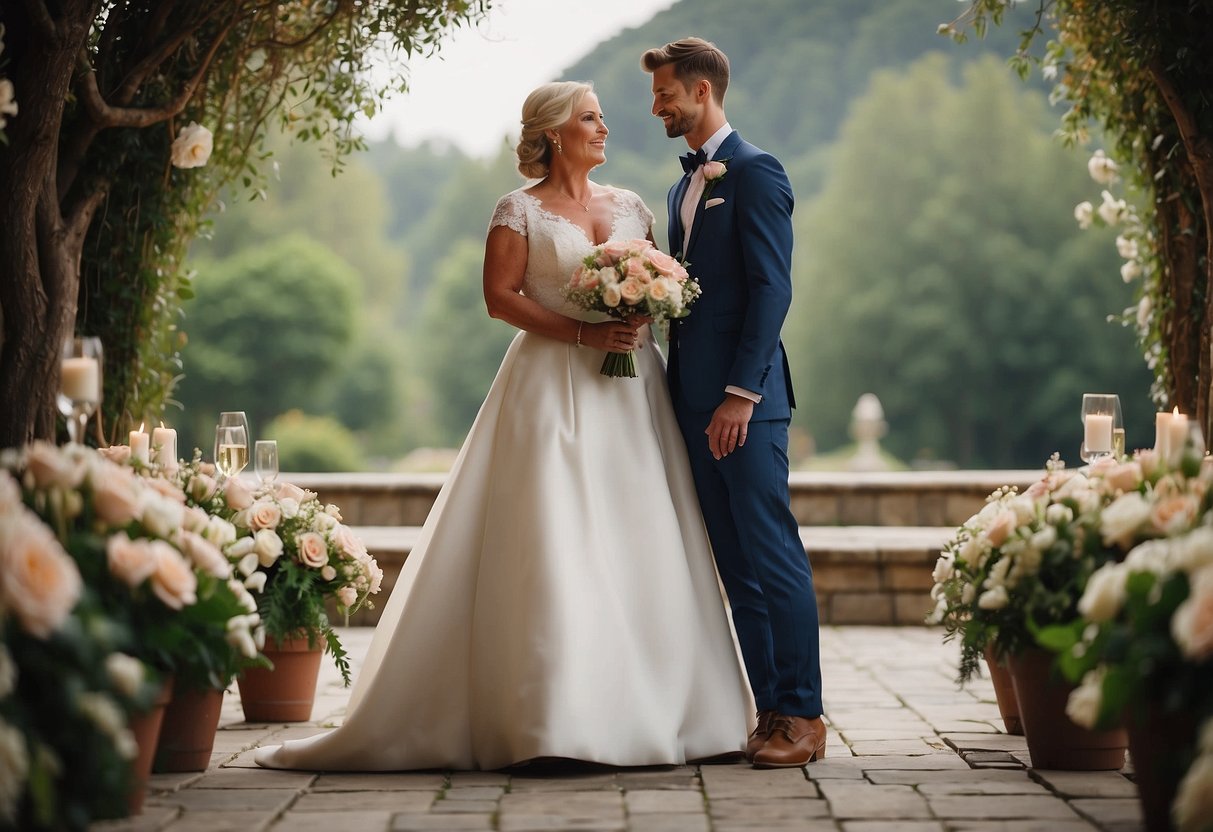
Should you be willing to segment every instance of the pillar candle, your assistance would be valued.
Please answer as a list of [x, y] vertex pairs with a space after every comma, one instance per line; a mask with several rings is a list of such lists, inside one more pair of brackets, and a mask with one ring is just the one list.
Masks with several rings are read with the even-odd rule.
[[65, 397], [74, 401], [83, 401], [96, 402], [100, 400], [100, 381], [99, 364], [95, 358], [88, 356], [64, 358], [61, 365], [61, 378], [60, 391]]
[[1168, 456], [1168, 451], [1169, 429], [1173, 414], [1163, 411], [1157, 413], [1155, 422], [1156, 430], [1155, 444], [1154, 448], [1160, 460], [1165, 461]]
[[177, 468], [177, 432], [173, 429], [162, 426], [154, 428], [151, 437], [155, 462], [170, 470]]
[[150, 438], [148, 434], [144, 432], [141, 424], [140, 430], [129, 432], [129, 442], [132, 457], [139, 460], [146, 465], [149, 463], [149, 446]]
[[1112, 438], [1113, 418], [1112, 414], [1086, 414], [1084, 421], [1084, 443], [1089, 453], [1110, 453], [1113, 449]]
[[1168, 438], [1167, 453], [1169, 464], [1174, 467], [1180, 464], [1187, 441], [1189, 428], [1189, 421], [1187, 415], [1179, 413], [1177, 408], [1172, 414], [1168, 429]]

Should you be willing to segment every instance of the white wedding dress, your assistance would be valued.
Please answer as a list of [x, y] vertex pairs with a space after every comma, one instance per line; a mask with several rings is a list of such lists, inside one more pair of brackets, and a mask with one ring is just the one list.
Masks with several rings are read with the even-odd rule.
[[[623, 766], [673, 764], [738, 751], [745, 743], [752, 704], [722, 600], [683, 444], [665, 382], [663, 359], [646, 328], [646, 348], [635, 353], [638, 378], [609, 378], [599, 373], [604, 354], [523, 331], [516, 336], [384, 610], [342, 726], [330, 732], [257, 750], [256, 762], [265, 767], [319, 770], [492, 769], [544, 756]], [[490, 226], [507, 225], [529, 241], [524, 294], [546, 307], [586, 320], [602, 319], [568, 306], [560, 290], [592, 245], [582, 230], [519, 189], [500, 199]], [[653, 216], [635, 193], [613, 189], [613, 240], [645, 237]]]

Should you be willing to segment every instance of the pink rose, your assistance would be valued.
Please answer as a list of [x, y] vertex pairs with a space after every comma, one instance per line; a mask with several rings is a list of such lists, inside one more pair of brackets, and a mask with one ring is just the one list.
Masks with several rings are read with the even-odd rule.
[[705, 181], [709, 182], [717, 180], [723, 177], [727, 171], [725, 163], [721, 161], [708, 161], [702, 167], [702, 174]]
[[1036, 500], [1046, 495], [1049, 490], [1048, 482], [1044, 478], [1035, 482], [1024, 492], [1026, 497]]
[[128, 461], [131, 455], [131, 448], [127, 445], [114, 445], [107, 447], [98, 449], [98, 453], [109, 461], [119, 465], [125, 465]]
[[152, 541], [150, 545], [155, 561], [155, 570], [151, 577], [151, 587], [156, 596], [168, 607], [177, 610], [197, 602], [196, 592], [197, 584], [196, 577], [189, 564], [175, 548], [163, 541]]
[[247, 510], [248, 527], [255, 531], [263, 529], [275, 529], [282, 520], [282, 511], [275, 503], [267, 501], [259, 501], [252, 504]]
[[216, 578], [227, 579], [231, 574], [232, 568], [230, 564], [217, 547], [197, 534], [183, 530], [178, 534], [177, 543], [182, 552], [190, 559], [195, 567]]
[[642, 284], [646, 284], [652, 281], [652, 276], [644, 264], [644, 261], [639, 257], [632, 257], [627, 261], [626, 274], [627, 279], [633, 280]]
[[619, 289], [621, 298], [625, 303], [630, 305], [637, 304], [643, 299], [645, 292], [644, 287], [639, 281], [629, 278], [620, 283]]
[[629, 253], [633, 245], [634, 241], [609, 240], [601, 246], [601, 253], [608, 258], [607, 262], [602, 262], [601, 265], [610, 265]]
[[1138, 489], [1143, 480], [1143, 473], [1141, 464], [1135, 460], [1111, 466], [1106, 470], [1103, 476], [1106, 484], [1113, 492], [1118, 491], [1125, 492]]
[[673, 277], [677, 269], [680, 265], [676, 259], [660, 251], [654, 249], [647, 252], [646, 256], [649, 262], [660, 275], [668, 277]]
[[85, 472], [83, 467], [53, 445], [39, 440], [31, 445], [26, 456], [27, 473], [33, 480], [34, 486], [39, 489], [45, 489], [53, 487], [68, 489], [75, 488], [82, 482]]
[[367, 553], [365, 546], [349, 527], [344, 525], [337, 525], [332, 532], [332, 539], [345, 557], [352, 560]]
[[308, 567], [319, 569], [328, 563], [328, 547], [324, 537], [315, 532], [307, 532], [296, 536], [296, 543], [299, 561]]
[[156, 569], [155, 555], [144, 540], [132, 541], [125, 532], [119, 532], [108, 539], [106, 544], [107, 562], [110, 573], [132, 588], [141, 585]]
[[166, 498], [184, 504], [186, 496], [182, 490], [173, 483], [168, 480], [157, 477], [148, 477], [143, 480], [149, 487], [157, 493]]
[[206, 502], [213, 496], [217, 488], [217, 483], [213, 478], [204, 473], [199, 473], [190, 480], [188, 487], [190, 495], [198, 502]]
[[278, 484], [275, 495], [278, 499], [292, 499], [298, 502], [305, 502], [308, 496], [308, 492], [292, 483], [283, 482]]
[[6, 518], [0, 525], [0, 538], [6, 542], [0, 549], [0, 607], [11, 611], [27, 632], [40, 639], [46, 639], [60, 627], [79, 599], [82, 583], [77, 566], [48, 528], [31, 514], [23, 512]]
[[94, 477], [92, 484], [94, 509], [97, 515], [103, 522], [112, 527], [124, 527], [139, 515], [141, 506], [139, 494], [133, 477], [126, 472], [130, 469], [118, 469], [111, 472], [109, 476], [102, 475]]
[[986, 536], [993, 547], [1001, 546], [1018, 524], [1017, 514], [1011, 510], [1005, 509], [1000, 511], [986, 530]]
[[579, 265], [575, 270], [571, 277], [569, 283], [571, 287], [578, 288], [583, 285], [586, 269], [584, 265]]
[[654, 281], [648, 286], [647, 291], [649, 298], [657, 302], [661, 302], [670, 297], [670, 289], [669, 284], [666, 279], [662, 278]]
[[347, 608], [352, 607], [357, 602], [358, 594], [356, 590], [351, 586], [347, 586], [340, 587], [336, 594], [339, 604]]
[[184, 511], [183, 527], [187, 530], [201, 534], [206, 531], [210, 523], [210, 517], [205, 510], [194, 506], [187, 506]]
[[1199, 503], [1196, 497], [1184, 494], [1164, 498], [1155, 503], [1150, 510], [1150, 520], [1153, 526], [1161, 533], [1165, 535], [1172, 535], [1190, 528], [1197, 516]]
[[253, 497], [247, 486], [237, 477], [230, 477], [225, 481], [224, 492], [227, 505], [232, 509], [238, 511], [249, 507], [253, 502]]
[[1194, 661], [1201, 662], [1213, 655], [1213, 567], [1207, 566], [1191, 576], [1189, 597], [1176, 609], [1171, 621], [1172, 633], [1183, 654]]

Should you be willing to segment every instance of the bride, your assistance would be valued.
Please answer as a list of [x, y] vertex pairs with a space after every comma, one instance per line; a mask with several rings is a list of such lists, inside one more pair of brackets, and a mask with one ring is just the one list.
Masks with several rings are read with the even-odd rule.
[[[393, 591], [356, 684], [345, 721], [336, 731], [257, 750], [260, 766], [322, 770], [494, 769], [536, 758], [559, 757], [619, 766], [674, 764], [741, 751], [746, 740], [751, 701], [727, 620], [683, 444], [666, 387], [663, 360], [647, 327], [572, 308], [560, 291], [590, 247], [611, 239], [651, 238], [652, 214], [635, 193], [590, 182], [589, 171], [604, 162], [607, 128], [590, 85], [558, 81], [541, 86], [526, 99], [517, 151], [519, 172], [539, 183], [502, 196], [490, 221], [484, 265], [484, 291], [489, 314], [520, 328]], [[637, 378], [610, 378], [599, 373], [604, 351], [623, 352], [637, 348]]]

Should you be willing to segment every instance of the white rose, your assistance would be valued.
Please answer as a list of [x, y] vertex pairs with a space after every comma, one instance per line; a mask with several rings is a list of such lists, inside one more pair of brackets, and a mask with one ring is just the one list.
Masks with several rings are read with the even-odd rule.
[[243, 607], [250, 613], [256, 612], [257, 608], [257, 603], [244, 584], [235, 579], [228, 580], [228, 586]]
[[603, 302], [607, 307], [612, 308], [618, 307], [622, 299], [622, 295], [618, 285], [613, 284], [605, 287], [602, 291], [602, 298]]
[[1138, 572], [1152, 572], [1158, 575], [1162, 575], [1169, 571], [1174, 558], [1172, 549], [1179, 549], [1179, 545], [1173, 547], [1171, 541], [1164, 539], [1156, 539], [1142, 542], [1133, 548], [1126, 556], [1123, 563], [1127, 570]]
[[1147, 501], [1138, 492], [1129, 492], [1119, 497], [1105, 508], [1100, 519], [1100, 532], [1105, 545], [1119, 545], [1126, 549], [1131, 545], [1137, 531], [1150, 517], [1151, 508]]
[[1108, 621], [1115, 617], [1122, 608], [1126, 598], [1126, 588], [1127, 570], [1119, 564], [1107, 564], [1091, 575], [1084, 592], [1078, 603], [1078, 610], [1087, 620], [1098, 623]]
[[208, 540], [221, 548], [235, 542], [237, 533], [235, 527], [228, 521], [220, 517], [209, 517], [206, 528], [200, 533]]
[[1035, 516], [1035, 502], [1030, 498], [1021, 495], [1014, 498], [1008, 502], [1007, 507], [1015, 513], [1018, 525], [1023, 525], [1032, 521]]
[[300, 502], [292, 497], [282, 497], [279, 502], [283, 517], [290, 519], [298, 516], [300, 508]]
[[225, 553], [229, 559], [238, 559], [242, 558], [253, 551], [256, 543], [254, 537], [241, 537], [226, 548]]
[[257, 554], [260, 565], [264, 567], [269, 567], [280, 557], [283, 551], [283, 540], [271, 529], [262, 529], [256, 533], [255, 538], [254, 552]]
[[1139, 262], [1135, 260], [1130, 260], [1121, 265], [1120, 272], [1123, 282], [1130, 283], [1141, 275], [1143, 270]]
[[982, 593], [978, 600], [978, 604], [979, 608], [992, 611], [1004, 608], [1009, 602], [1009, 597], [1006, 588], [1000, 585], [993, 588]]
[[976, 595], [976, 587], [971, 583], [965, 583], [962, 589], [961, 596], [961, 602], [965, 605], [971, 605]]
[[952, 577], [954, 573], [954, 561], [951, 553], [943, 553], [937, 560], [933, 573], [933, 579], [937, 584], [942, 583]]
[[1122, 199], [1115, 199], [1110, 192], [1105, 190], [1101, 192], [1103, 201], [1097, 210], [1098, 215], [1107, 225], [1112, 226], [1117, 224], [1127, 213], [1127, 203]]
[[1196, 832], [1208, 829], [1210, 823], [1213, 819], [1213, 755], [1207, 751], [1195, 759], [1180, 784], [1172, 808], [1172, 815], [1179, 832]]
[[259, 571], [248, 576], [243, 584], [246, 589], [257, 592], [263, 592], [264, 590], [267, 578], [267, 573]]
[[1137, 258], [1138, 254], [1138, 245], [1136, 240], [1122, 235], [1118, 235], [1115, 242], [1119, 256], [1127, 260], [1133, 260]]
[[1057, 529], [1050, 525], [1047, 525], [1034, 534], [1031, 539], [1031, 546], [1041, 552], [1048, 550], [1057, 541]]
[[231, 565], [217, 547], [202, 537], [192, 532], [183, 530], [178, 533], [175, 541], [178, 547], [189, 559], [196, 568], [216, 578], [225, 579], [231, 575]]
[[1102, 684], [1107, 668], [1101, 665], [1085, 674], [1081, 683], [1069, 695], [1065, 709], [1067, 715], [1073, 723], [1083, 728], [1092, 729], [1097, 721], [1102, 703]]
[[206, 537], [206, 533], [210, 522], [210, 517], [204, 510], [194, 506], [186, 506], [184, 510], [183, 528], [189, 531]]
[[173, 166], [185, 169], [204, 166], [209, 159], [213, 149], [213, 136], [210, 130], [192, 121], [188, 126], [182, 127], [171, 147], [171, 162]]
[[1213, 564], [1213, 528], [1206, 526], [1200, 526], [1184, 537], [1176, 540], [1172, 548], [1173, 556], [1173, 562], [1176, 568], [1192, 573]]
[[1083, 201], [1076, 206], [1074, 210], [1074, 216], [1078, 223], [1081, 229], [1087, 229], [1091, 227], [1093, 220], [1094, 209], [1092, 203], [1088, 201]]
[[142, 524], [157, 537], [169, 538], [182, 527], [184, 520], [184, 507], [180, 504], [149, 491], [146, 494], [141, 519]]
[[137, 695], [145, 677], [145, 667], [143, 663], [134, 657], [121, 653], [111, 653], [106, 659], [105, 664], [107, 675], [114, 688], [127, 697], [132, 699]]
[[237, 571], [243, 576], [247, 578], [257, 571], [259, 564], [259, 556], [254, 552], [249, 552], [240, 559], [237, 565]]

